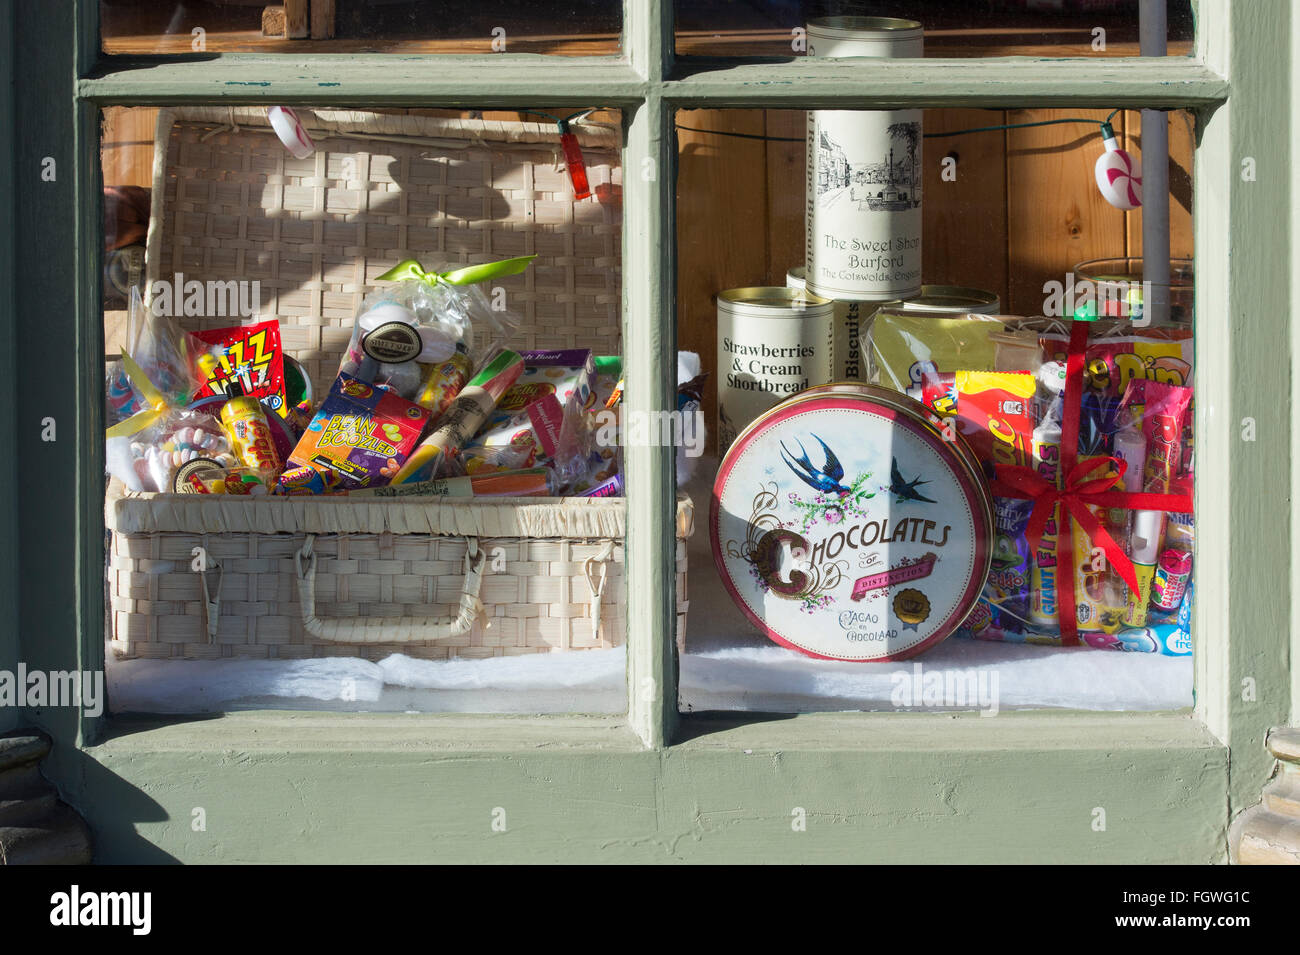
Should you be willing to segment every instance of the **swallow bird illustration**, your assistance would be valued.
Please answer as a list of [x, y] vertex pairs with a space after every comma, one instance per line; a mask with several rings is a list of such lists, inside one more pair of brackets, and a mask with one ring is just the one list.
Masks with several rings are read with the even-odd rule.
[[840, 483], [844, 476], [844, 470], [837, 457], [820, 437], [814, 434], [812, 435], [824, 449], [825, 463], [820, 470], [816, 469], [809, 460], [802, 443], [796, 440], [800, 447], [801, 455], [796, 457], [781, 443], [782, 455], [783, 459], [790, 469], [802, 480], [817, 491], [837, 494], [843, 496], [851, 493], [851, 489]]
[[910, 481], [905, 481], [902, 476], [896, 458], [891, 458], [891, 484], [889, 490], [898, 496], [898, 502], [915, 501], [933, 503], [937, 502], [919, 493], [916, 489], [919, 485], [931, 482], [927, 480], [921, 480], [920, 476]]

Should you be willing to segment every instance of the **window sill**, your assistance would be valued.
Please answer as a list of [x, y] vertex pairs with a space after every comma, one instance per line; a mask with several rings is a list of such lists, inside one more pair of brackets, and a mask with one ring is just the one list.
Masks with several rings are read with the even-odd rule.
[[481, 753], [530, 752], [641, 752], [645, 748], [622, 716], [534, 716], [442, 714], [386, 714], [259, 710], [200, 717], [118, 716], [102, 722], [103, 737], [85, 750], [93, 757], [131, 756], [139, 753], [286, 752], [338, 753], [373, 752]]
[[[379, 714], [261, 710], [228, 713], [208, 718], [117, 716], [103, 722], [104, 738], [86, 748], [88, 755], [108, 757], [150, 753], [271, 752], [586, 753], [644, 752], [642, 745], [623, 717], [570, 715], [538, 716], [449, 714]], [[1008, 711], [988, 719], [976, 713], [841, 713], [763, 714], [711, 713], [683, 715], [677, 740], [667, 748], [675, 753], [829, 751], [866, 753], [972, 751], [989, 752], [1183, 750], [1221, 751], [1226, 747], [1189, 712], [1149, 714], [1068, 712]]]
[[1001, 712], [995, 717], [981, 717], [977, 712], [941, 713], [811, 713], [794, 715], [714, 713], [682, 715], [676, 750], [684, 752], [715, 751], [757, 751], [948, 752], [1127, 751], [1147, 749], [1225, 751], [1226, 747], [1189, 711], [1152, 714], [1026, 710]]

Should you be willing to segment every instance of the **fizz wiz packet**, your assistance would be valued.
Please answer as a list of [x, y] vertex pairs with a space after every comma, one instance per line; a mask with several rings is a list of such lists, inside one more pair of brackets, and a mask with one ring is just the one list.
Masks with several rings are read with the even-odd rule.
[[[390, 392], [341, 373], [289, 458], [290, 465], [312, 468], [319, 472], [324, 488], [345, 490], [388, 484], [410, 454], [429, 419], [429, 411]], [[310, 475], [297, 471], [291, 479], [292, 487], [282, 487], [283, 491], [314, 489], [317, 485]]]
[[[956, 426], [984, 465], [1023, 466], [1030, 464], [1033, 449], [1035, 377], [1031, 374], [958, 371], [955, 375]], [[1034, 502], [993, 496], [995, 538], [990, 573], [980, 598], [989, 607], [989, 614], [972, 614], [972, 635], [987, 639], [1000, 639], [1006, 633], [1022, 632], [1029, 615], [1031, 556], [1025, 533]]]
[[205, 353], [200, 359], [200, 368], [206, 377], [204, 383], [195, 395], [195, 399], [234, 393], [232, 386], [237, 384], [244, 395], [256, 398], [283, 417], [289, 414], [286, 398], [283, 352], [278, 321], [273, 319], [251, 325], [206, 330], [191, 333], [209, 346], [216, 346], [211, 353]]

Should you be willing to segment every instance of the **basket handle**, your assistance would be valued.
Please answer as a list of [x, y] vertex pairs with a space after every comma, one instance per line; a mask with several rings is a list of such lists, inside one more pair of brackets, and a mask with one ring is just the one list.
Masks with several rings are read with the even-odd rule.
[[477, 538], [468, 537], [464, 566], [465, 578], [459, 605], [459, 613], [454, 617], [360, 617], [322, 620], [315, 614], [315, 590], [316, 556], [313, 552], [314, 535], [307, 535], [304, 544], [294, 557], [300, 606], [304, 630], [313, 636], [326, 641], [346, 643], [391, 643], [446, 639], [468, 632], [483, 607], [479, 598], [486, 553], [479, 549]]

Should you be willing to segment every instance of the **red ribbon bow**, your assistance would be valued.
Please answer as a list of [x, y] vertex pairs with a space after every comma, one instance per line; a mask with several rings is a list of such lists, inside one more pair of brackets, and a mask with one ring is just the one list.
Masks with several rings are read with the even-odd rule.
[[[1078, 645], [1072, 538], [1070, 520], [1076, 521], [1095, 545], [1101, 547], [1107, 560], [1134, 594], [1139, 590], [1132, 562], [1093, 511], [1093, 507], [1184, 512], [1192, 510], [1192, 494], [1113, 491], [1121, 483], [1127, 463], [1114, 457], [1091, 456], [1079, 461], [1077, 447], [1081, 405], [1082, 380], [1089, 323], [1073, 321], [1067, 358], [1060, 451], [1060, 487], [1027, 466], [995, 466], [997, 479], [990, 486], [996, 496], [1033, 500], [1026, 536], [1037, 560], [1048, 525], [1060, 504], [1061, 526], [1056, 528], [1056, 588], [1063, 645]], [[1105, 464], [1106, 469], [1101, 477], [1090, 477]]]

